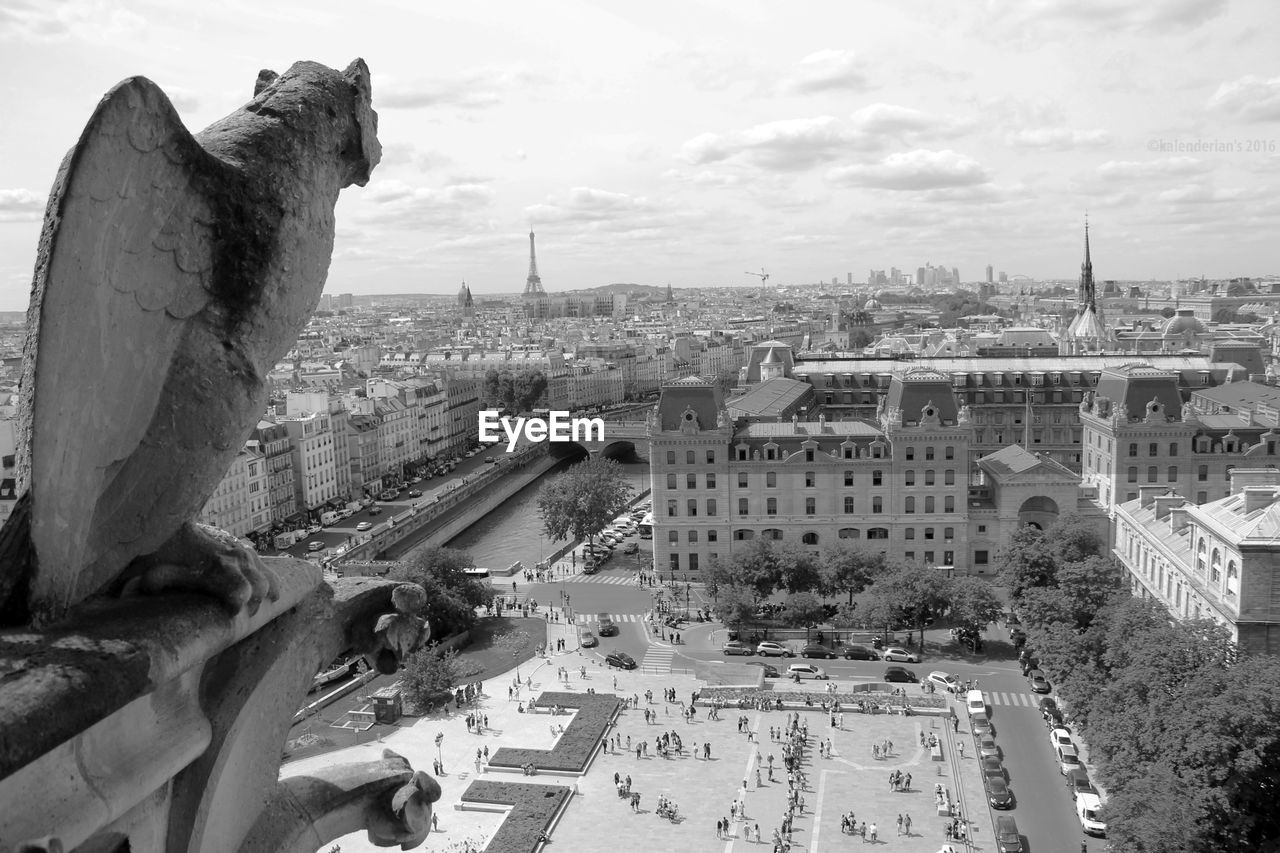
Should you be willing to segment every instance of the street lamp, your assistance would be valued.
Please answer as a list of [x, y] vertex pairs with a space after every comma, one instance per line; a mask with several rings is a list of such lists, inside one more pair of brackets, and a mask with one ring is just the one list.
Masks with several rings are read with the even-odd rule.
[[440, 767], [443, 767], [441, 745], [444, 738], [443, 732], [439, 732], [435, 737], [435, 745], [437, 746], [438, 756], [438, 760]]
[[518, 666], [518, 650], [513, 650], [512, 652], [513, 660], [515, 664], [516, 679], [517, 683], [520, 681], [520, 676]]

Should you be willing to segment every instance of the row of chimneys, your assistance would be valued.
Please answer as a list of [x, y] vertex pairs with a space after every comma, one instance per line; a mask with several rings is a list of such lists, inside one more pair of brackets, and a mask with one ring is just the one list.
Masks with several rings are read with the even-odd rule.
[[[1270, 468], [1233, 468], [1229, 473], [1232, 494], [1244, 494], [1243, 515], [1270, 505], [1280, 498], [1280, 469]], [[1152, 507], [1157, 519], [1169, 517], [1172, 532], [1177, 532], [1186, 525], [1187, 500], [1183, 496], [1172, 493], [1168, 486], [1146, 485], [1139, 487], [1139, 502], [1142, 507]]]

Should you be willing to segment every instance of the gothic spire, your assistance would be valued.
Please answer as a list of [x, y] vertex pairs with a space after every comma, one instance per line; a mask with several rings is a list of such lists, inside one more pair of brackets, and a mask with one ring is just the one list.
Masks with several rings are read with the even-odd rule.
[[1085, 247], [1084, 260], [1081, 267], [1080, 294], [1080, 306], [1082, 310], [1086, 305], [1096, 307], [1096, 293], [1093, 275], [1090, 250], [1088, 218], [1086, 213], [1085, 220]]

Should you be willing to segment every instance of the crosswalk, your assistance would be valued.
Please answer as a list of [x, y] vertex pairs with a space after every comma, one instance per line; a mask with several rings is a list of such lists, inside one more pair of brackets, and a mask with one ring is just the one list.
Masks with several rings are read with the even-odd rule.
[[[616, 623], [627, 622], [641, 622], [644, 618], [643, 614], [607, 614], [612, 621]], [[577, 613], [574, 618], [576, 623], [581, 624], [589, 624], [598, 621], [598, 614], [592, 613]]]
[[985, 691], [989, 704], [997, 705], [1034, 708], [1038, 708], [1039, 696], [1034, 694], [1024, 693], [990, 692]]
[[564, 582], [575, 582], [635, 586], [639, 584], [635, 575], [603, 575], [599, 574], [587, 575], [580, 572], [564, 577]]
[[649, 674], [669, 673], [675, 655], [673, 647], [651, 645], [639, 665], [641, 670]]

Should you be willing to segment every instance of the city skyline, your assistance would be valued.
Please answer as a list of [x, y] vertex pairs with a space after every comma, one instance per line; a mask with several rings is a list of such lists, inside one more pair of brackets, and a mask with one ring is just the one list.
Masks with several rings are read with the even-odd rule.
[[592, 3], [500, 3], [420, 10], [404, 2], [376, 2], [358, 14], [331, 2], [303, 10], [226, 3], [178, 8], [142, 2], [40, 4], [8, 0], [0, 12], [8, 119], [0, 133], [0, 311], [25, 308], [45, 200], [59, 163], [105, 91], [132, 73], [150, 77], [169, 94], [188, 128], [199, 130], [248, 100], [258, 71], [309, 58], [339, 68], [361, 55], [371, 68], [385, 158], [367, 187], [343, 194], [327, 292], [454, 294], [464, 279], [476, 296], [521, 292], [528, 270], [528, 231], [537, 232], [539, 271], [548, 293], [621, 282], [680, 288], [753, 285], [749, 270], [766, 269], [772, 285], [800, 284], [897, 267], [908, 273], [929, 262], [959, 268], [963, 282], [981, 281], [987, 268], [1040, 279], [1073, 279], [1082, 260], [1084, 215], [1089, 212], [1097, 279], [1224, 278], [1279, 273], [1267, 241], [1280, 219], [1280, 71], [1260, 35], [1280, 22], [1280, 10], [1259, 1], [1129, 0], [990, 2], [970, 10], [939, 3], [809, 3], [800, 17], [776, 3], [657, 3], [638, 8]]

